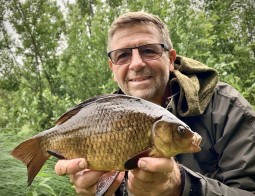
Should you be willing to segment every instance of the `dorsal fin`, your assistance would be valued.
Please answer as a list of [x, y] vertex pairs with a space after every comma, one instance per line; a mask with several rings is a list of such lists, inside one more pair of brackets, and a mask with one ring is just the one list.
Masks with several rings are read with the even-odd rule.
[[59, 125], [65, 122], [81, 110], [81, 109], [90, 104], [97, 101], [97, 100], [101, 99], [105, 97], [108, 97], [113, 95], [115, 94], [111, 94], [107, 95], [102, 95], [91, 98], [88, 99], [84, 101], [79, 104], [75, 105], [75, 106], [68, 110], [57, 119], [55, 123], [57, 125]]
[[128, 99], [140, 99], [131, 96], [119, 94], [104, 94], [106, 95], [101, 95], [91, 98], [88, 99], [73, 107], [60, 116], [59, 119], [56, 120], [55, 124], [58, 125], [59, 125], [65, 122], [80, 111], [83, 108], [90, 104], [97, 102], [97, 103], [104, 102], [105, 102], [110, 99], [118, 97], [122, 97]]

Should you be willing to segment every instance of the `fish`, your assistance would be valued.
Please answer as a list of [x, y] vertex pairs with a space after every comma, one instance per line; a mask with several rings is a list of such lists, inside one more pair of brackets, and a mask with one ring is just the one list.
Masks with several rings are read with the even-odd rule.
[[201, 151], [200, 144], [203, 138], [197, 133], [192, 131], [191, 128], [166, 109], [158, 105], [140, 98], [127, 95], [117, 94], [106, 94], [90, 98], [73, 107], [59, 117], [55, 124], [52, 128], [43, 131], [22, 142], [12, 150], [11, 155], [20, 160], [27, 166], [28, 176], [28, 186], [30, 186], [37, 174], [51, 155], [61, 159], [85, 158], [88, 164], [88, 169], [103, 171], [125, 171], [136, 168], [139, 158], [146, 156], [157, 157], [164, 157], [169, 158], [182, 153], [195, 153]]

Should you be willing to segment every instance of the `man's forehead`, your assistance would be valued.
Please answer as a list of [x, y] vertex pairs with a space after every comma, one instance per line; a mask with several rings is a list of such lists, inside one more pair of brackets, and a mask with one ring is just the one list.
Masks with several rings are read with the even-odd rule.
[[161, 39], [161, 37], [159, 31], [155, 26], [156, 25], [148, 24], [144, 24], [138, 25], [140, 24], [136, 24], [134, 25], [128, 25], [130, 26], [121, 27], [117, 29], [116, 30], [112, 37], [111, 42], [112, 49], [118, 49], [112, 46], [117, 44], [120, 45], [124, 44], [126, 47], [129, 46], [133, 47], [134, 46], [133, 43], [140, 42], [144, 42], [144, 44], [151, 43], [155, 43], [160, 41]]
[[112, 36], [113, 37], [115, 33], [124, 29], [136, 29], [141, 28], [139, 29], [144, 28], [153, 28], [158, 30], [159, 31], [158, 27], [153, 23], [149, 22], [145, 23], [127, 23], [126, 25], [122, 25], [117, 27], [116, 28]]

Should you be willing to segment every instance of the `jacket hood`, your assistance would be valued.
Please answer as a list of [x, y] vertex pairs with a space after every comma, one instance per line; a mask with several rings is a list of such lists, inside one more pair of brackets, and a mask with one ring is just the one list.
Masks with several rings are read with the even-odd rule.
[[205, 110], [213, 95], [214, 89], [217, 84], [218, 80], [218, 72], [215, 70], [195, 60], [185, 57], [181, 56], [177, 56], [174, 67], [175, 67], [174, 71], [171, 74], [169, 82], [169, 88], [173, 97], [169, 105], [173, 108], [173, 112], [183, 117], [188, 116], [193, 116], [202, 114]]

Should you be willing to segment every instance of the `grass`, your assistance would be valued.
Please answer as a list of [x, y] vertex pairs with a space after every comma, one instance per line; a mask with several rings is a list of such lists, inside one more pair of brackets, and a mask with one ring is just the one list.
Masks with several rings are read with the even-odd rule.
[[76, 195], [75, 191], [69, 181], [69, 177], [65, 176], [57, 176], [54, 171], [54, 166], [56, 162], [56, 158], [50, 158], [45, 164], [41, 170], [37, 175], [34, 180], [31, 186], [27, 188], [27, 170], [25, 165], [20, 161], [14, 158], [10, 154], [11, 150], [17, 145], [24, 140], [31, 136], [20, 137], [14, 134], [0, 133], [0, 150], [1, 154], [0, 159], [0, 195], [27, 196], [57, 196]]

